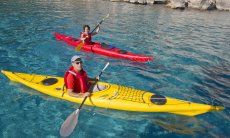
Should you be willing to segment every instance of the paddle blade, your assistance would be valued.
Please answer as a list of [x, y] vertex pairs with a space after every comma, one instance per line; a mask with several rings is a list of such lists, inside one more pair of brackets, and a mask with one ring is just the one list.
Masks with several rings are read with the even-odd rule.
[[78, 122], [78, 118], [80, 110], [78, 108], [77, 110], [73, 112], [73, 113], [68, 116], [68, 117], [64, 122], [61, 127], [60, 131], [60, 135], [63, 137], [67, 137], [72, 133]]
[[108, 61], [107, 63], [103, 69], [101, 70], [103, 71], [108, 67], [109, 63]]
[[77, 45], [75, 49], [78, 51], [80, 51], [83, 45], [83, 42], [81, 42], [81, 43]]
[[105, 19], [109, 17], [109, 14], [107, 14], [96, 27], [95, 30], [101, 23], [102, 25], [102, 23]]
[[109, 17], [109, 13], [108, 13], [105, 18], [108, 18]]

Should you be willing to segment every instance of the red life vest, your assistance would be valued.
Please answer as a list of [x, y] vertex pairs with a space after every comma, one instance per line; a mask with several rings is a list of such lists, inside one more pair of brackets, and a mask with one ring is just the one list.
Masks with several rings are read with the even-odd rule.
[[88, 35], [83, 32], [81, 32], [81, 36], [83, 33], [83, 37], [87, 39], [85, 39], [85, 44], [88, 45], [92, 44], [92, 37], [90, 32]]
[[72, 65], [67, 72], [66, 70], [66, 72], [64, 76], [64, 83], [67, 89], [68, 89], [67, 79], [68, 75], [73, 75], [74, 77], [74, 86], [73, 91], [78, 93], [83, 92], [83, 93], [88, 91], [90, 85], [89, 84], [87, 75], [85, 71], [83, 70], [79, 72], [76, 72], [73, 67]]

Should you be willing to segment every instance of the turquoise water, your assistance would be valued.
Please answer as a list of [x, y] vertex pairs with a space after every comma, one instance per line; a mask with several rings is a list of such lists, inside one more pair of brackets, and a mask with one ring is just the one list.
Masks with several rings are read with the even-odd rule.
[[[78, 54], [84, 58], [84, 66], [90, 77], [97, 76], [107, 61], [111, 63], [102, 76], [102, 81], [124, 85], [164, 95], [186, 100], [203, 103], [212, 103], [225, 106], [225, 111], [207, 113], [196, 117], [187, 117], [169, 114], [157, 113], [135, 113], [110, 110], [85, 106], [80, 115], [78, 125], [71, 137], [171, 137], [228, 137], [230, 133], [230, 104], [229, 100], [230, 96], [230, 21], [230, 12], [216, 11], [211, 12], [194, 10], [181, 11], [169, 9], [162, 6], [149, 6], [110, 2], [98, 0], [86, 1], [76, 1], [72, 0], [62, 1], [57, 0], [51, 1], [1, 0], [0, 5], [0, 69], [31, 73], [62, 76], [69, 65], [71, 56]], [[16, 83], [11, 82], [1, 74], [0, 79], [0, 137], [59, 137], [59, 128], [68, 115], [74, 111], [79, 105], [64, 101], [41, 94], [36, 91]], [[113, 59], [97, 55], [75, 51], [63, 43], [57, 42], [52, 35], [56, 31], [74, 36], [78, 36], [83, 24], [88, 24], [92, 27], [109, 12], [111, 16], [103, 22], [100, 33], [93, 39], [101, 42], [105, 42], [130, 51], [154, 56], [154, 61], [145, 64]]]

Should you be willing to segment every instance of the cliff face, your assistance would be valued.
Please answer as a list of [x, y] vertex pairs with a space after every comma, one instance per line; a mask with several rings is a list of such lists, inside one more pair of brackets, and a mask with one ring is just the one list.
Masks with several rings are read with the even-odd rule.
[[222, 10], [226, 10], [230, 11], [230, 0], [109, 0], [112, 1], [123, 1], [132, 3], [137, 4], [167, 4], [166, 6], [176, 9], [194, 8], [196, 9], [209, 10], [216, 10], [214, 9]]
[[179, 9], [188, 8], [192, 8], [199, 9], [208, 10], [212, 10], [216, 9], [216, 1], [214, 0], [170, 0], [169, 4], [168, 5], [169, 7], [174, 8], [181, 8]]
[[226, 10], [230, 11], [230, 0], [216, 0], [216, 5], [217, 9], [222, 10]]

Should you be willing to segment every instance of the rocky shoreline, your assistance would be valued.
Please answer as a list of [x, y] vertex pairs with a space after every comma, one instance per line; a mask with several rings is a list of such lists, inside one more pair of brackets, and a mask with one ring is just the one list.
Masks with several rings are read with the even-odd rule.
[[116, 1], [123, 2], [127, 2], [137, 4], [147, 4], [151, 5], [156, 4], [164, 4], [168, 7], [175, 9], [179, 9], [183, 10], [187, 8], [191, 8], [205, 10], [223, 10], [230, 11], [230, 0], [109, 0], [114, 2]]

